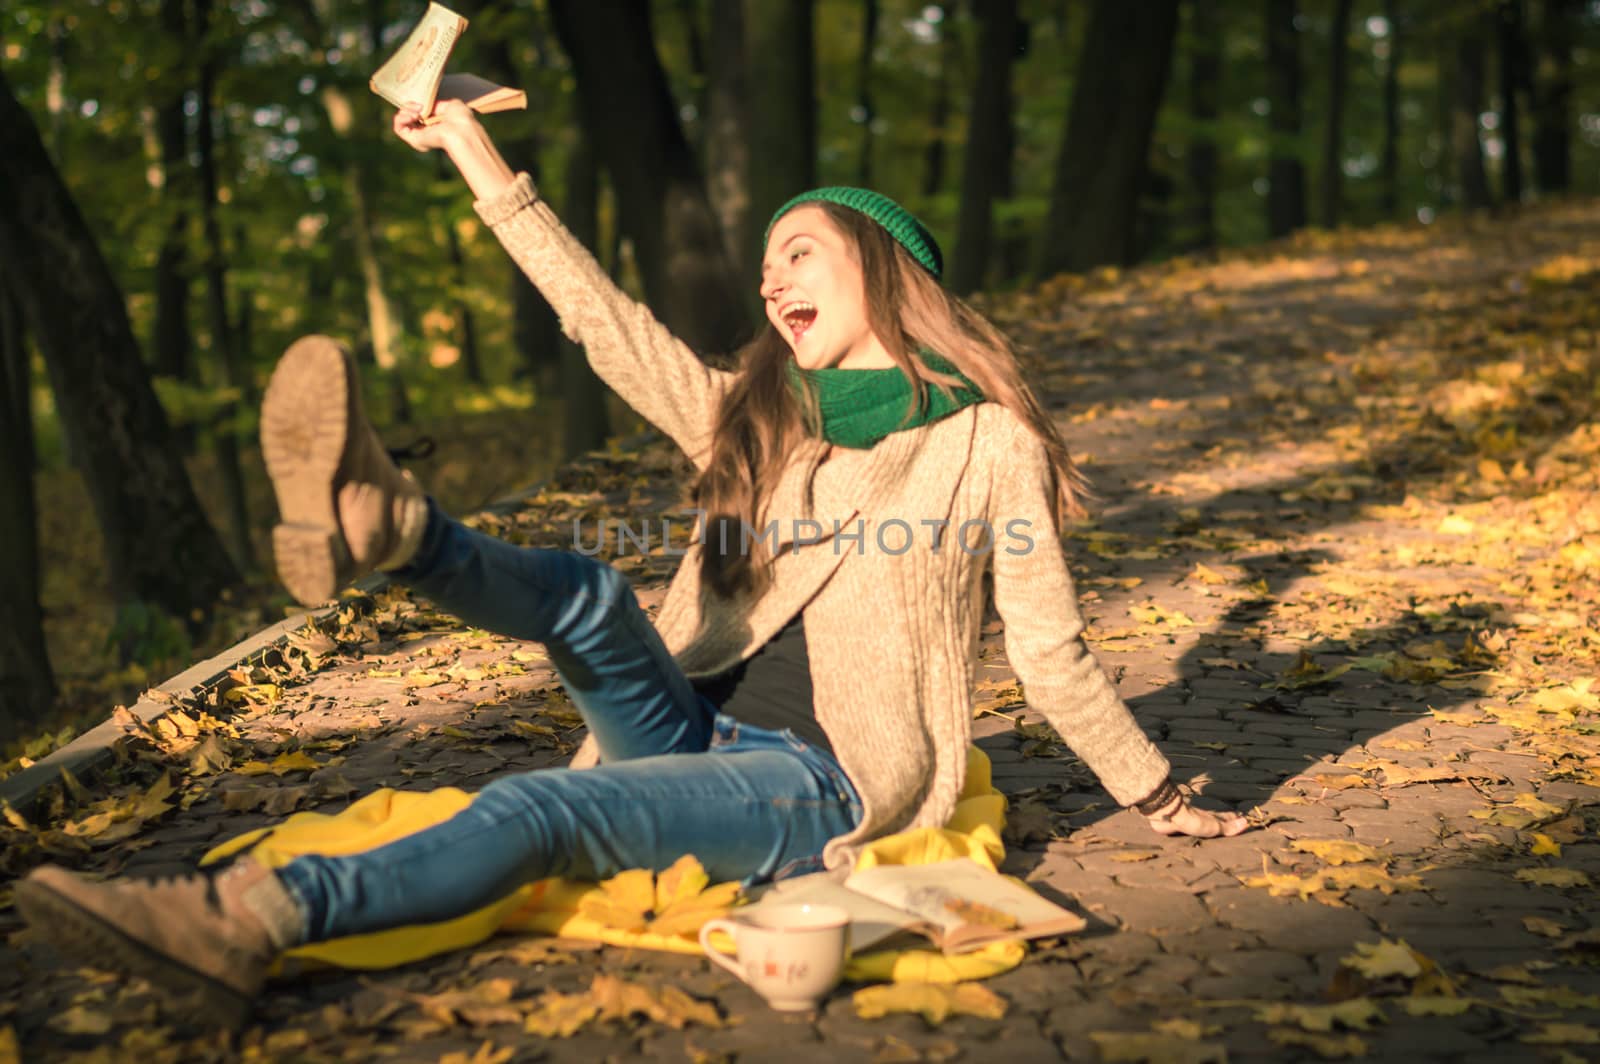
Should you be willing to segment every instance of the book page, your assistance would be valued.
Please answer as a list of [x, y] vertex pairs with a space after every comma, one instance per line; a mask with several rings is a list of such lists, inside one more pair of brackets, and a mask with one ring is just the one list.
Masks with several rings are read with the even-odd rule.
[[419, 103], [423, 115], [431, 114], [445, 64], [456, 42], [467, 25], [467, 20], [437, 2], [430, 2], [427, 11], [396, 53], [375, 72], [369, 83], [372, 91], [396, 107], [404, 107], [408, 101]]
[[913, 915], [940, 929], [939, 944], [950, 953], [995, 940], [1072, 933], [1087, 925], [1081, 917], [1049, 901], [1027, 887], [965, 858], [923, 865], [881, 866], [852, 874], [845, 882], [846, 888]]
[[823, 904], [836, 906], [848, 912], [851, 921], [849, 943], [851, 952], [863, 952], [903, 931], [925, 931], [925, 925], [914, 916], [844, 887], [825, 873], [794, 878], [775, 884], [755, 904], [737, 911], [742, 912], [756, 911], [762, 906], [797, 904]]
[[[446, 75], [440, 80], [435, 100], [458, 99], [464, 102], [475, 111], [485, 114], [517, 109], [525, 109], [527, 105], [526, 92], [499, 85], [477, 75], [461, 73]], [[430, 116], [423, 119], [424, 124], [431, 124], [437, 117]]]

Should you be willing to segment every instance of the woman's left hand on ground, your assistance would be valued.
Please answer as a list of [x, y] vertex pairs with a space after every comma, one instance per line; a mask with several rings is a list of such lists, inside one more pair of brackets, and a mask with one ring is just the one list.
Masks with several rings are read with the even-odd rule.
[[1187, 797], [1179, 796], [1170, 809], [1166, 809], [1148, 818], [1152, 829], [1163, 836], [1184, 835], [1198, 838], [1233, 837], [1249, 829], [1250, 821], [1238, 813], [1216, 813], [1195, 808], [1189, 804]]

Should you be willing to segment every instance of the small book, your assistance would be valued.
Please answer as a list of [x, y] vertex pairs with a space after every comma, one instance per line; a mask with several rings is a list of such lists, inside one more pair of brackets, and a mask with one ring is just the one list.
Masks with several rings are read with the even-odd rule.
[[444, 67], [456, 43], [467, 27], [468, 20], [441, 4], [431, 1], [428, 9], [394, 55], [375, 72], [368, 83], [372, 91], [397, 108], [413, 102], [419, 105], [424, 125], [438, 120], [432, 113], [439, 99], [459, 99], [479, 113], [488, 113], [527, 108], [526, 92], [499, 85], [472, 74], [444, 75]]
[[841, 884], [824, 874], [804, 877], [775, 885], [755, 906], [803, 903], [836, 905], [851, 915], [851, 949], [858, 952], [887, 943], [903, 932], [923, 936], [946, 954], [964, 953], [996, 941], [1041, 938], [1078, 932], [1086, 926], [1084, 918], [1051, 902], [1015, 880], [991, 871], [971, 859], [959, 859], [920, 865], [882, 865], [852, 874]]

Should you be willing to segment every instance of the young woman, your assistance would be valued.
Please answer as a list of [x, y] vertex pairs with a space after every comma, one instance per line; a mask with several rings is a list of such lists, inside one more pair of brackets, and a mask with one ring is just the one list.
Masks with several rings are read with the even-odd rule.
[[274, 543], [281, 578], [299, 600], [319, 603], [356, 576], [378, 567], [473, 625], [544, 644], [590, 733], [572, 768], [529, 772], [495, 781], [453, 819], [363, 855], [299, 858], [274, 873], [246, 857], [216, 876], [92, 884], [58, 868], [39, 868], [16, 891], [30, 925], [87, 962], [114, 964], [150, 978], [214, 1017], [242, 1020], [276, 953], [295, 944], [453, 918], [544, 876], [606, 877], [633, 866], [660, 869], [693, 852], [715, 880], [759, 881], [823, 867], [847, 868], [863, 844], [893, 831], [946, 822], [962, 787], [985, 569], [990, 569], [1009, 659], [1035, 709], [1044, 715], [1122, 804], [1137, 807], [1161, 834], [1237, 835], [1247, 821], [1194, 809], [1168, 778], [1169, 764], [1143, 733], [1082, 641], [1083, 624], [1058, 537], [1059, 515], [1076, 510], [1080, 479], [999, 332], [939, 286], [942, 258], [932, 235], [893, 201], [862, 189], [815, 189], [779, 209], [769, 228], [760, 289], [769, 323], [731, 373], [710, 369], [619, 289], [539, 198], [527, 175], [513, 175], [464, 104], [443, 103], [437, 125], [402, 110], [393, 129], [413, 149], [448, 151], [477, 199], [476, 210], [556, 310], [601, 377], [684, 450], [694, 465], [705, 540], [689, 549], [653, 626], [616, 570], [581, 554], [514, 547], [454, 523], [392, 466], [362, 413], [351, 358], [332, 340], [312, 336], [293, 344], [276, 369], [262, 411], [262, 448], [282, 511]]

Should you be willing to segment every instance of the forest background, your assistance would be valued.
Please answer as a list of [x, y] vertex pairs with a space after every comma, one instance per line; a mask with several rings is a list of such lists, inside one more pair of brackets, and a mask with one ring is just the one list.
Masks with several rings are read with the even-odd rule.
[[[411, 464], [448, 508], [467, 511], [537, 480], [561, 461], [643, 427], [593, 376], [548, 309], [479, 224], [464, 188], [441, 158], [417, 156], [390, 135], [387, 109], [365, 83], [424, 10], [421, 0], [11, 0], [0, 15], [0, 634], [0, 775], [39, 756], [153, 681], [281, 616], [289, 603], [270, 578], [271, 500], [254, 446], [256, 401], [278, 352], [311, 330], [349, 338], [367, 367], [368, 403], [389, 441], [432, 439]], [[1056, 275], [1252, 245], [1303, 230], [1391, 222], [1426, 227], [1450, 211], [1511, 212], [1524, 202], [1600, 193], [1600, 3], [1590, 0], [638, 0], [456, 0], [471, 24], [450, 65], [528, 90], [529, 111], [486, 118], [498, 141], [610, 271], [696, 349], [715, 359], [735, 350], [761, 320], [754, 285], [765, 219], [791, 194], [818, 184], [871, 185], [914, 209], [945, 243], [948, 283], [982, 301]]]

